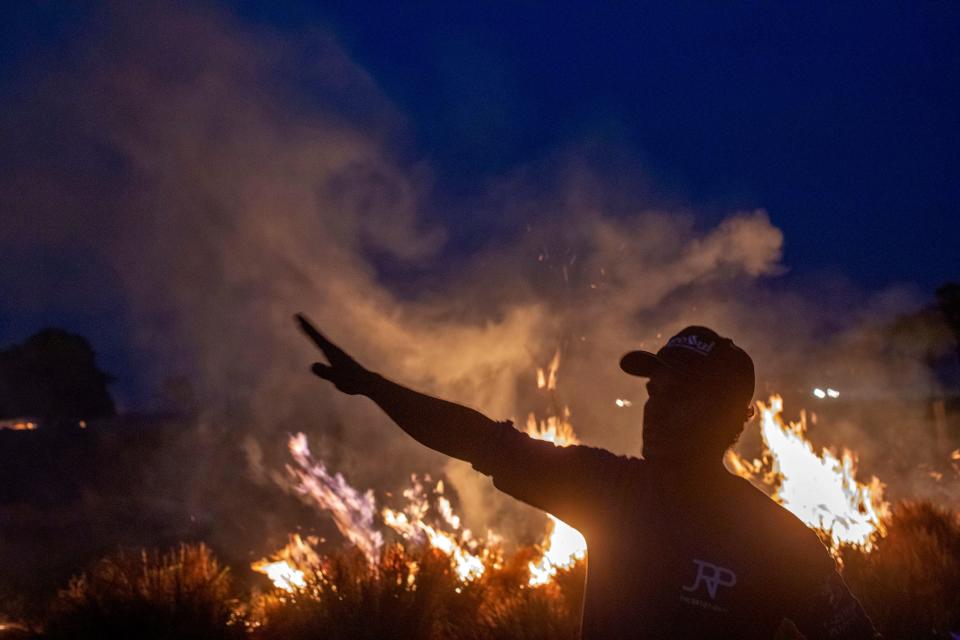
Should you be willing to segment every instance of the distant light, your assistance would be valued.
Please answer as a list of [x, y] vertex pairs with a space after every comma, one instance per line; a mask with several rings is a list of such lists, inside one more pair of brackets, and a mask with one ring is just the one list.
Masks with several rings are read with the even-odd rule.
[[26, 431], [38, 429], [38, 423], [34, 421], [23, 419], [14, 419], [12, 420], [0, 420], [0, 430], [5, 429], [17, 431]]
[[835, 399], [839, 398], [840, 392], [832, 388], [827, 388], [826, 390], [819, 388], [814, 388], [812, 392], [814, 396], [820, 399], [827, 399], [825, 398]]
[[629, 400], [617, 398], [614, 403], [619, 407], [623, 408], [632, 406], [632, 402]]

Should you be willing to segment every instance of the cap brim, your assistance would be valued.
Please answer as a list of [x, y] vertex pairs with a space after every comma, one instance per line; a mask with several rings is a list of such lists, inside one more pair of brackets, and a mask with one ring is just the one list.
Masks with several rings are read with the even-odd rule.
[[633, 351], [624, 355], [621, 359], [620, 364], [620, 368], [625, 372], [632, 375], [642, 377], [649, 377], [655, 373], [670, 372], [676, 372], [676, 370], [656, 355], [650, 352], [644, 351]]

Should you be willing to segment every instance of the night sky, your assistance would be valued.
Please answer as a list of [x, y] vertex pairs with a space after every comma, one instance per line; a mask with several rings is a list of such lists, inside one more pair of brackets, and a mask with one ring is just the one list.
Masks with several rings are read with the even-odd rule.
[[[783, 262], [790, 278], [812, 281], [828, 272], [872, 292], [904, 282], [925, 293], [960, 275], [956, 216], [960, 195], [960, 4], [954, 3], [619, 3], [381, 3], [356, 0], [338, 3], [249, 1], [217, 4], [243, 24], [279, 39], [308, 37], [312, 29], [328, 29], [394, 107], [402, 123], [392, 133], [393, 151], [403, 164], [430, 167], [432, 187], [424, 209], [448, 228], [447, 258], [470, 253], [510, 227], [471, 212], [470, 206], [499, 177], [574, 149], [609, 175], [635, 172], [655, 197], [693, 209], [706, 226], [733, 210], [765, 209], [785, 237]], [[5, 2], [0, 27], [0, 97], [11, 100], [29, 91], [99, 21], [104, 7], [93, 3]], [[28, 310], [0, 298], [0, 344], [21, 339], [43, 325], [57, 324], [92, 335], [113, 370], [128, 367], [116, 338], [124, 322], [103, 329], [103, 318], [43, 287]], [[72, 270], [70, 254], [38, 247], [11, 247], [0, 232], [0, 252], [28, 254], [46, 279]], [[299, 77], [294, 63], [286, 79], [310, 95], [310, 75]], [[17, 202], [3, 202], [3, 221], [18, 214]], [[0, 274], [0, 292], [11, 290], [12, 270]], [[17, 165], [5, 144], [0, 168]], [[308, 48], [299, 51], [305, 69], [310, 63]]]

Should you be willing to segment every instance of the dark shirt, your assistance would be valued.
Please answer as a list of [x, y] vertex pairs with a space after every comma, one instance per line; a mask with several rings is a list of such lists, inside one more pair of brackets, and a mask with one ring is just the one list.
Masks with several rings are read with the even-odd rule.
[[589, 640], [612, 638], [772, 638], [784, 618], [791, 619], [808, 638], [873, 638], [872, 625], [837, 573], [831, 557], [814, 532], [747, 482], [719, 468], [710, 476], [689, 477], [669, 465], [615, 455], [605, 450], [583, 446], [558, 447], [515, 430], [510, 423], [497, 423], [468, 458], [479, 471], [492, 476], [495, 486], [516, 498], [552, 514], [579, 530], [588, 543], [587, 583], [582, 622], [582, 637]]

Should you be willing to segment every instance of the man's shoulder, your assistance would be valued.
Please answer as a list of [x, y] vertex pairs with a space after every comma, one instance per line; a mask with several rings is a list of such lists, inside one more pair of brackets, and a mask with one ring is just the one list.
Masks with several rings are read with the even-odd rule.
[[733, 484], [739, 496], [745, 517], [769, 545], [776, 548], [778, 553], [784, 553], [792, 557], [799, 557], [808, 562], [819, 562], [832, 567], [833, 563], [826, 548], [815, 531], [810, 528], [798, 517], [748, 481], [741, 478], [732, 478]]

